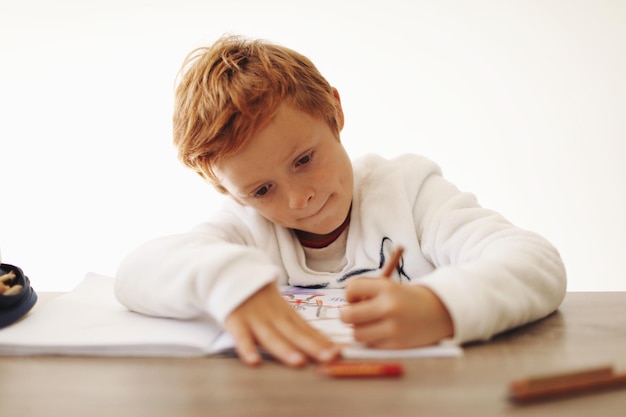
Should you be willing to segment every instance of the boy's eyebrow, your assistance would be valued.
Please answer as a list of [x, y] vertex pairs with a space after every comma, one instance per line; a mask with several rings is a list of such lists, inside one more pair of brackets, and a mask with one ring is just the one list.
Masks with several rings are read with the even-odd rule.
[[247, 183], [241, 186], [238, 186], [235, 184], [236, 189], [234, 190], [236, 195], [243, 198], [248, 197], [256, 188], [264, 183], [264, 181], [257, 181], [253, 182]]
[[306, 147], [304, 147], [304, 151], [303, 152], [303, 148], [302, 144], [293, 144], [291, 148], [288, 153], [290, 162], [294, 162], [299, 156], [300, 154], [304, 152], [308, 149], [311, 147], [308, 143]]

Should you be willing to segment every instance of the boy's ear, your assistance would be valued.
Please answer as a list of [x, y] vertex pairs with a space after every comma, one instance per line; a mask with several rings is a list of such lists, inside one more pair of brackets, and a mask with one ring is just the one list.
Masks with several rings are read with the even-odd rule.
[[337, 89], [333, 87], [332, 90], [336, 105], [338, 118], [337, 123], [338, 121], [338, 130], [340, 133], [344, 126], [344, 116], [341, 104], [340, 96], [338, 91]]

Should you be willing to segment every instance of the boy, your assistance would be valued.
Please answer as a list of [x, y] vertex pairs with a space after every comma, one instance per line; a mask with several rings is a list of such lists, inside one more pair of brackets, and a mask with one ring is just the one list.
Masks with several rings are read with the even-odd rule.
[[[275, 284], [330, 288], [345, 286], [349, 305], [340, 318], [354, 327], [355, 340], [376, 348], [412, 348], [450, 339], [459, 343], [488, 339], [502, 331], [542, 318], [557, 308], [565, 294], [567, 276], [557, 250], [541, 236], [515, 227], [495, 212], [480, 207], [472, 195], [461, 192], [443, 178], [435, 163], [413, 154], [389, 160], [370, 155], [352, 163], [339, 140], [344, 121], [339, 92], [329, 84], [308, 59], [295, 51], [262, 41], [231, 36], [219, 39], [212, 47], [195, 50], [184, 63], [176, 92], [174, 119], [174, 142], [181, 160], [228, 197], [224, 208], [212, 219], [189, 232], [150, 241], [125, 258], [117, 271], [115, 291], [119, 300], [130, 309], [142, 313], [183, 319], [206, 315], [220, 322], [234, 338], [240, 360], [251, 365], [260, 364], [259, 346], [288, 366], [301, 366], [309, 360], [328, 361], [338, 356], [338, 348], [304, 321], [283, 299]], [[394, 246], [402, 246], [405, 252], [391, 279], [376, 279]]]

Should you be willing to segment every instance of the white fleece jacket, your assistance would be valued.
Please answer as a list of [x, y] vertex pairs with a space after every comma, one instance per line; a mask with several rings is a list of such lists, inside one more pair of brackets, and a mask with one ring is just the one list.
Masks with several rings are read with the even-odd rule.
[[427, 159], [414, 155], [405, 155], [389, 160], [371, 154], [354, 162], [354, 194], [345, 252], [346, 264], [342, 271], [335, 273], [311, 270], [307, 265], [303, 249], [293, 232], [269, 222], [251, 209], [229, 200], [213, 219], [186, 233], [160, 238], [145, 244], [124, 259], [116, 274], [115, 290], [118, 300], [131, 310], [151, 315], [185, 319], [207, 315], [222, 323], [231, 311], [261, 287], [272, 281], [299, 286], [342, 287], [351, 276], [376, 275], [394, 245], [402, 245], [405, 249], [400, 269], [394, 278], [408, 285], [426, 285], [439, 296], [451, 314], [455, 331], [454, 340], [459, 343], [488, 339], [500, 332], [541, 318], [552, 312], [560, 305], [566, 290], [566, 272], [558, 251], [541, 236], [514, 226], [499, 214], [480, 206], [473, 195], [462, 192], [442, 177], [439, 167]]

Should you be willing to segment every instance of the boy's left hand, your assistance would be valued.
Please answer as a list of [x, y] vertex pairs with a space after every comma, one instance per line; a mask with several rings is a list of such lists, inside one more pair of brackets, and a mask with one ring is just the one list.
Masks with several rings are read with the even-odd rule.
[[354, 326], [354, 337], [356, 341], [375, 348], [396, 349], [424, 346], [438, 342], [453, 335], [453, 327], [452, 320], [446, 308], [438, 297], [425, 286], [401, 285], [388, 279], [355, 278], [346, 284], [346, 296], [350, 306], [342, 309], [341, 320]]

